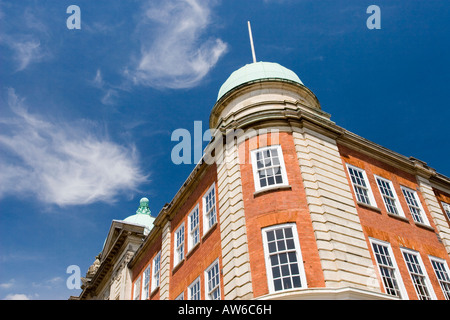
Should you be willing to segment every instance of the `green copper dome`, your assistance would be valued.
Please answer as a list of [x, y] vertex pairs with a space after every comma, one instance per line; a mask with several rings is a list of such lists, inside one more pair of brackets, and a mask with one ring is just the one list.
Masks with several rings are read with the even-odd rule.
[[136, 214], [130, 216], [123, 220], [125, 222], [132, 224], [141, 225], [145, 227], [144, 235], [147, 235], [153, 227], [153, 223], [155, 219], [155, 218], [151, 216], [151, 212], [149, 208], [149, 200], [146, 198], [142, 198], [140, 201], [140, 205], [136, 212]]
[[228, 92], [237, 87], [243, 84], [259, 80], [277, 79], [283, 81], [289, 81], [304, 85], [303, 84], [297, 75], [292, 71], [276, 63], [264, 62], [257, 62], [249, 64], [233, 72], [220, 88], [217, 100], [218, 100]]

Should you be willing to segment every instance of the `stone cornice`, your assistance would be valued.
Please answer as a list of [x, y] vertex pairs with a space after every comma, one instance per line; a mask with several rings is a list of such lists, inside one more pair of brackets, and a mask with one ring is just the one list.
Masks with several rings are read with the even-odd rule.
[[83, 299], [87, 297], [91, 294], [95, 295], [96, 290], [100, 285], [107, 274], [112, 271], [112, 269], [116, 261], [119, 252], [123, 251], [124, 246], [129, 242], [131, 237], [135, 238], [143, 236], [144, 226], [131, 225], [117, 220], [113, 220], [102, 254], [101, 263], [95, 274], [87, 284], [80, 295], [80, 299]]
[[435, 169], [431, 168], [424, 162], [413, 157], [407, 157], [393, 151], [380, 145], [359, 136], [345, 129], [337, 139], [337, 143], [370, 156], [378, 160], [412, 174], [420, 176], [428, 179], [437, 174]]
[[450, 178], [443, 175], [439, 173], [436, 173], [435, 175], [430, 178], [431, 186], [449, 195], [450, 197]]
[[[225, 132], [230, 129], [244, 129], [251, 128], [255, 129], [288, 126], [293, 127], [307, 128], [336, 140], [337, 143], [365, 154], [377, 159], [409, 173], [423, 177], [431, 180], [435, 187], [447, 192], [450, 192], [450, 178], [436, 172], [436, 170], [430, 167], [423, 161], [413, 157], [407, 157], [366, 139], [337, 125], [332, 121], [328, 119], [329, 115], [321, 110], [309, 107], [294, 101], [286, 100], [282, 101], [270, 101], [253, 104], [235, 112], [230, 113], [218, 123], [218, 128], [221, 132]], [[272, 110], [264, 110], [252, 113], [248, 111], [252, 108], [270, 104], [278, 106]]]
[[300, 84], [285, 80], [277, 79], [265, 79], [263, 80], [259, 80], [236, 87], [225, 95], [219, 100], [216, 103], [212, 109], [210, 116], [209, 125], [211, 129], [217, 128], [221, 113], [230, 103], [238, 97], [244, 94], [255, 90], [273, 88], [283, 89], [294, 92], [299, 92], [304, 100], [302, 101], [297, 101], [296, 103], [301, 103], [305, 106], [319, 110], [321, 109], [320, 104], [317, 98], [311, 90], [305, 86]]

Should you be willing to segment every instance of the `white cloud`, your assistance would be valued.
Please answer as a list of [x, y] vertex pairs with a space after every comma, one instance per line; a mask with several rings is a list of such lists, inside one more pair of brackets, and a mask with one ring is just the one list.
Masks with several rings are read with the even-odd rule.
[[5, 283], [1, 283], [0, 286], [1, 289], [9, 289], [14, 286], [15, 282], [15, 281], [16, 280], [13, 279], [9, 280], [9, 281]]
[[102, 73], [100, 69], [97, 69], [95, 77], [92, 82], [93, 85], [98, 88], [102, 88], [104, 85], [104, 83]]
[[102, 73], [100, 69], [97, 69], [96, 74], [94, 78], [91, 82], [92, 85], [97, 88], [101, 90], [103, 94], [102, 98], [100, 100], [102, 104], [107, 105], [111, 105], [115, 104], [115, 98], [119, 95], [116, 89], [113, 89], [113, 88], [110, 84], [106, 83], [103, 79]]
[[43, 280], [39, 282], [32, 282], [31, 285], [33, 288], [37, 288], [54, 289], [57, 287], [62, 285], [63, 284], [65, 285], [64, 279], [61, 277], [57, 276], [47, 280]]
[[49, 57], [49, 53], [44, 50], [41, 45], [40, 41], [30, 36], [12, 37], [7, 36], [3, 36], [0, 42], [4, 42], [14, 53], [13, 59], [16, 61], [17, 65], [16, 71], [21, 71], [28, 67], [32, 63], [39, 62]]
[[4, 300], [31, 300], [31, 298], [25, 294], [8, 294], [5, 298]]
[[0, 147], [5, 150], [0, 153], [0, 197], [10, 194], [21, 196], [35, 195], [42, 202], [61, 206], [68, 205], [87, 204], [99, 201], [114, 202], [114, 196], [124, 191], [134, 190], [148, 178], [141, 174], [135, 148], [122, 146], [111, 141], [106, 138], [99, 138], [93, 133], [93, 129], [84, 123], [78, 125], [63, 122], [53, 123], [42, 119], [29, 113], [24, 106], [24, 99], [18, 98], [13, 89], [9, 89], [8, 104], [14, 114], [14, 118], [2, 120], [0, 124], [4, 128], [0, 137]]
[[[23, 16], [19, 16], [13, 21], [5, 21], [5, 27], [0, 30], [0, 45], [3, 45], [10, 49], [12, 53], [11, 58], [16, 64], [16, 72], [21, 71], [25, 69], [32, 64], [44, 61], [52, 56], [46, 42], [48, 42], [49, 36], [48, 28], [42, 21], [42, 19], [38, 19], [34, 13], [35, 8], [26, 7], [23, 12]], [[2, 19], [5, 14], [0, 11], [0, 16]]]
[[141, 47], [141, 52], [132, 70], [127, 70], [126, 75], [130, 77], [134, 83], [153, 87], [168, 88], [189, 88], [197, 85], [215, 65], [227, 50], [227, 44], [220, 39], [204, 38], [207, 28], [211, 23], [211, 13], [212, 1], [204, 0], [165, 0], [154, 4], [155, 1], [147, 1], [139, 28]]

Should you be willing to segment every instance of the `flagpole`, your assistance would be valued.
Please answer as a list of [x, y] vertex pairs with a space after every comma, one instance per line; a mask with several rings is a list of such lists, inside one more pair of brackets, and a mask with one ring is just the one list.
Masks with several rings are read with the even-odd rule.
[[250, 21], [248, 21], [248, 28], [250, 40], [251, 48], [252, 52], [253, 62], [256, 63], [256, 59], [254, 46], [252, 34], [251, 28]]

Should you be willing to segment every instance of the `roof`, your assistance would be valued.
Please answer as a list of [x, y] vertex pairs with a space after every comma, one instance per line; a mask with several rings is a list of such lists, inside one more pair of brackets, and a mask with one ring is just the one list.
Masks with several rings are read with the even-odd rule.
[[144, 235], [147, 235], [153, 227], [153, 223], [155, 219], [155, 218], [151, 216], [151, 212], [149, 208], [149, 200], [146, 198], [142, 198], [140, 201], [140, 205], [138, 209], [135, 214], [128, 217], [123, 220], [125, 222], [131, 224], [140, 225], [145, 227]]
[[299, 78], [294, 72], [276, 63], [266, 62], [256, 62], [254, 63], [248, 64], [233, 72], [228, 79], [224, 82], [219, 91], [217, 101], [228, 92], [237, 87], [243, 84], [259, 80], [268, 80], [277, 79], [277, 80], [294, 82], [303, 85], [302, 81]]

